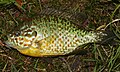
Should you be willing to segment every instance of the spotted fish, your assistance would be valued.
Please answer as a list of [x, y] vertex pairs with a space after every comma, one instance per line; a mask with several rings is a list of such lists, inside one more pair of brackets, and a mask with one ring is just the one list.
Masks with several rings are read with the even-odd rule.
[[[17, 29], [18, 30], [14, 31], [8, 35], [7, 34], [8, 40], [4, 43], [8, 45], [6, 46], [12, 47], [16, 49], [21, 53], [26, 55], [36, 57], [51, 56], [66, 55], [71, 53], [75, 51], [78, 47], [79, 46], [90, 43], [99, 42], [101, 42], [106, 36], [107, 38], [109, 33], [99, 31], [97, 32], [91, 31], [87, 31], [80, 29], [80, 27], [76, 24], [75, 23], [75, 19], [74, 22], [72, 18], [72, 20], [69, 19], [73, 16], [69, 14], [67, 15], [61, 12], [54, 11], [50, 13], [43, 10], [38, 17], [33, 20], [29, 23], [25, 23], [22, 27], [17, 28]], [[77, 23], [80, 21], [76, 20]]]

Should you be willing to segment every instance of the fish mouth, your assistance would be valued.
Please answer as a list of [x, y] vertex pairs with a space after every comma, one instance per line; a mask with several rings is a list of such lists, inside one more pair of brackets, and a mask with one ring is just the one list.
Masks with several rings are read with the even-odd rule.
[[5, 42], [4, 41], [5, 47], [12, 48], [19, 50], [28, 49], [30, 47], [24, 48], [20, 46], [15, 45], [9, 42], [10, 41], [6, 41]]
[[11, 43], [9, 41], [5, 41], [5, 43], [4, 41], [5, 47], [10, 48], [18, 49], [18, 47], [16, 47]]
[[4, 43], [6, 47], [12, 47], [13, 45], [8, 42], [9, 41], [5, 41]]

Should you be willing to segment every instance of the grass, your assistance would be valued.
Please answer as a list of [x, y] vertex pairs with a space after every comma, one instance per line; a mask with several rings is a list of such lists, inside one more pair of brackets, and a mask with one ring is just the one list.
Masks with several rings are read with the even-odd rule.
[[120, 71], [120, 40], [119, 42], [120, 36], [120, 4], [116, 4], [111, 1], [90, 0], [83, 0], [85, 1], [76, 0], [35, 0], [37, 1], [31, 0], [23, 0], [24, 3], [21, 9], [19, 6], [15, 6], [8, 3], [7, 4], [9, 5], [2, 7], [0, 4], [0, 36], [1, 40], [6, 39], [5, 35], [9, 34], [9, 32], [13, 31], [15, 27], [22, 23], [22, 22], [32, 20], [28, 18], [32, 18], [33, 17], [37, 14], [35, 13], [39, 13], [42, 9], [49, 8], [59, 9], [64, 11], [73, 13], [78, 12], [82, 12], [87, 14], [89, 22], [88, 23], [85, 27], [85, 29], [90, 30], [95, 30], [98, 28], [100, 29], [98, 30], [110, 29], [113, 31], [118, 38], [116, 40], [118, 44], [114, 46], [112, 45], [106, 44], [108, 45], [99, 45], [97, 44], [87, 45], [86, 48], [88, 51], [88, 53], [84, 55], [72, 55], [68, 56], [50, 57], [44, 57], [38, 58], [26, 56], [21, 54], [16, 50], [11, 48], [7, 48], [2, 46], [0, 48], [0, 71], [5, 72], [30, 72], [115, 72]]

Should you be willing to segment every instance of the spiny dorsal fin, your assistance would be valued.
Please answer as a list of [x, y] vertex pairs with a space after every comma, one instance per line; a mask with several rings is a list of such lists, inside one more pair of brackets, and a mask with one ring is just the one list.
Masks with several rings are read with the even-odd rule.
[[[76, 25], [79, 27], [77, 28], [83, 29], [83, 27], [82, 27], [84, 22], [87, 20], [87, 16], [83, 13], [78, 12], [77, 14], [77, 12], [73, 13], [69, 12], [66, 12], [62, 10], [58, 10], [51, 8], [45, 8], [47, 9], [43, 9], [43, 10], [38, 13], [40, 14], [36, 13], [34, 17], [33, 15], [33, 19], [32, 17], [31, 21], [24, 21], [23, 23], [19, 24], [18, 28], [13, 29], [16, 31], [19, 31], [19, 27], [20, 28], [25, 25], [28, 24], [26, 25], [31, 25], [31, 22], [33, 20], [37, 18], [39, 18], [39, 16], [49, 15], [47, 16], [51, 15], [50, 16], [60, 17], [64, 19], [66, 19], [72, 22]], [[29, 19], [31, 18], [27, 18], [25, 19]]]
[[51, 9], [53, 8], [49, 8], [42, 10], [40, 13], [40, 15], [52, 15], [58, 17], [60, 17], [64, 19], [68, 19], [79, 26], [83, 26], [82, 25], [87, 19], [87, 15], [85, 15], [85, 14], [81, 12], [75, 13], [71, 13], [65, 12], [61, 10]]

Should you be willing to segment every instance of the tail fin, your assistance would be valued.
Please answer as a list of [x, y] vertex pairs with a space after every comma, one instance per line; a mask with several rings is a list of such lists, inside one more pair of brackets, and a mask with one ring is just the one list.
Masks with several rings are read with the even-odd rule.
[[107, 30], [107, 31], [103, 33], [107, 34], [107, 36], [104, 36], [100, 43], [101, 44], [106, 44], [115, 45], [119, 44], [114, 40], [117, 39], [118, 39], [114, 32], [109, 30]]

